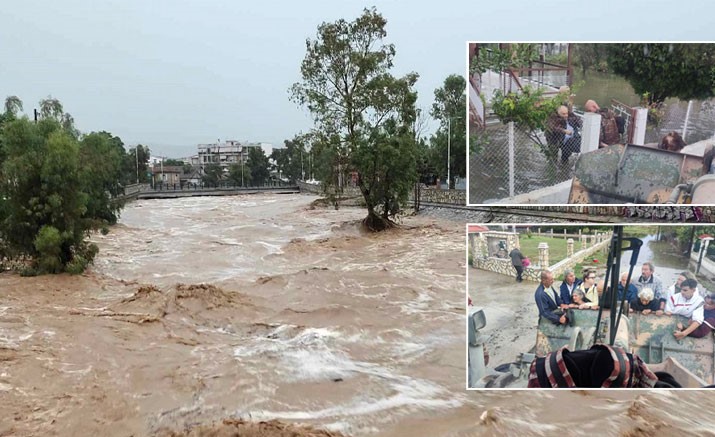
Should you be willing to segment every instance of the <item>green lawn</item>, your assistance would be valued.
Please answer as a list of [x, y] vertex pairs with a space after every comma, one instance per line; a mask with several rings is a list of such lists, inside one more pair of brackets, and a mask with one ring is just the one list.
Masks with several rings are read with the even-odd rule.
[[[538, 263], [538, 244], [545, 241], [549, 246], [549, 261], [552, 265], [566, 258], [566, 239], [535, 236], [528, 238], [524, 235], [520, 235], [520, 244], [522, 253], [532, 261], [532, 265]], [[607, 260], [607, 250], [602, 250], [595, 253], [590, 257], [582, 262], [577, 264], [574, 269], [578, 278], [580, 278], [583, 268], [588, 267], [603, 268]], [[574, 251], [578, 252], [581, 248], [580, 242], [574, 238]], [[562, 281], [563, 277], [555, 278], [558, 281]], [[593, 259], [598, 259], [597, 263], [593, 263]]]
[[[531, 260], [533, 265], [534, 264], [538, 263], [539, 256], [538, 243], [546, 242], [549, 247], [549, 262], [553, 264], [566, 258], [566, 239], [562, 238], [555, 238], [539, 236], [533, 236], [527, 239], [526, 235], [520, 235], [520, 240], [521, 252]], [[580, 244], [578, 241], [574, 241], [574, 250], [576, 251], [580, 250]]]

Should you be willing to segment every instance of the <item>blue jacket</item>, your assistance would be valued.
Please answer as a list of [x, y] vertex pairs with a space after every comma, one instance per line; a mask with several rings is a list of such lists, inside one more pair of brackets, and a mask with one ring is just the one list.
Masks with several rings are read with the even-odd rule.
[[539, 312], [539, 316], [547, 319], [556, 324], [560, 324], [559, 320], [560, 316], [554, 313], [553, 311], [559, 308], [562, 303], [561, 297], [552, 286], [547, 290], [549, 291], [551, 298], [544, 289], [543, 284], [540, 284], [535, 293], [535, 299]]
[[[637, 298], [638, 290], [636, 286], [631, 283], [628, 286], [626, 293], [626, 302], [630, 302]], [[623, 297], [623, 286], [619, 281], [617, 296], [619, 301], [621, 301]]]
[[[565, 281], [561, 283], [560, 290], [560, 295], [562, 302], [566, 304], [570, 304], [571, 302], [571, 292], [569, 292], [568, 287]], [[574, 290], [584, 281], [582, 281], [577, 278], [575, 278], [575, 280], [573, 290]]]

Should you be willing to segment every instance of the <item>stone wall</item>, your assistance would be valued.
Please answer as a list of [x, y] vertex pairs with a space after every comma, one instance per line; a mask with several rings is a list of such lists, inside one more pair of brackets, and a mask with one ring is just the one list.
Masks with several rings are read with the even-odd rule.
[[[715, 207], [709, 206], [688, 206], [682, 205], [674, 206], [602, 206], [580, 205], [548, 206], [528, 205], [530, 206], [515, 206], [507, 208], [540, 212], [571, 214], [604, 216], [645, 219], [662, 222], [663, 221], [688, 221], [705, 222], [710, 223], [715, 222]], [[501, 209], [508, 209], [505, 207], [493, 207], [495, 212]]]
[[[531, 260], [532, 264], [524, 270], [523, 279], [536, 282], [540, 282], [540, 274], [543, 269], [542, 264], [548, 264], [548, 269], [552, 271], [555, 278], [559, 278], [567, 268], [572, 268], [577, 264], [588, 258], [600, 250], [609, 246], [612, 232], [603, 232], [592, 235], [582, 235], [578, 246], [574, 240], [574, 254], [566, 259], [553, 263], [548, 262], [548, 249], [540, 249], [539, 260]], [[502, 258], [489, 255], [489, 237], [504, 238], [507, 242], [507, 254], [515, 247], [519, 247], [519, 234], [491, 231], [487, 232], [469, 234], [469, 243], [472, 256], [472, 264], [474, 268], [491, 271], [508, 276], [514, 277], [516, 273], [510, 258]]]
[[[420, 191], [420, 201], [423, 202], [449, 204], [459, 205], [463, 206], [466, 205], [466, 191], [462, 190], [445, 190], [430, 188], [422, 188]], [[409, 198], [410, 202], [414, 200], [414, 192], [411, 192]]]
[[[296, 183], [302, 193], [303, 192], [319, 195], [323, 195], [322, 184], [313, 184], [307, 183], [303, 181], [297, 181]], [[343, 187], [343, 197], [347, 198], [352, 197], [361, 196], [361, 193], [359, 189], [355, 187]]]

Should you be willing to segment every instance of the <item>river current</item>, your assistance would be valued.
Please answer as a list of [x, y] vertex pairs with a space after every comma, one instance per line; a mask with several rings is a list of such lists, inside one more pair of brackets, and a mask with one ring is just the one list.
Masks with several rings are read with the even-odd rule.
[[[210, 426], [225, 419], [268, 420], [307, 424], [347, 435], [372, 436], [552, 435], [557, 432], [573, 435], [643, 435], [660, 434], [703, 435], [711, 432], [714, 401], [709, 392], [541, 391], [467, 391], [465, 363], [465, 223], [425, 216], [403, 217], [401, 228], [378, 234], [362, 234], [359, 225], [365, 210], [313, 208], [313, 196], [263, 194], [247, 196], [139, 201], [129, 204], [109, 234], [91, 237], [101, 249], [93, 269], [80, 276], [61, 275], [25, 278], [9, 273], [0, 274], [0, 435], [146, 435], [173, 432], [187, 436], [195, 425]], [[504, 304], [503, 329], [527, 321], [515, 317], [520, 307], [528, 305], [529, 293], [504, 299], [483, 289], [484, 299]], [[470, 293], [483, 284], [470, 282]]]

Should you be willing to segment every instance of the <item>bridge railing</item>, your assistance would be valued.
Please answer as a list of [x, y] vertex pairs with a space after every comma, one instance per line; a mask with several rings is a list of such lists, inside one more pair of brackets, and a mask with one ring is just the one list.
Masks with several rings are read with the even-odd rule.
[[222, 181], [215, 184], [201, 182], [197, 183], [156, 183], [152, 186], [148, 186], [144, 191], [153, 191], [157, 192], [164, 191], [189, 191], [212, 190], [228, 190], [276, 188], [289, 187], [293, 188], [297, 185], [280, 181], [271, 181], [260, 185], [248, 184], [238, 184], [227, 181]]

